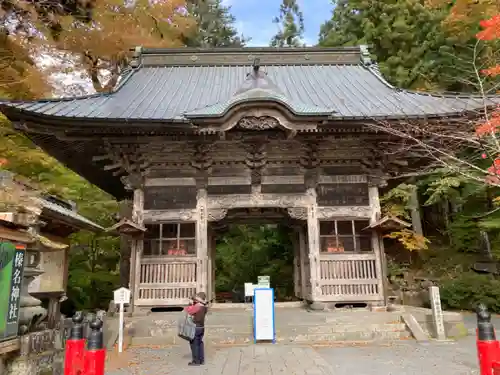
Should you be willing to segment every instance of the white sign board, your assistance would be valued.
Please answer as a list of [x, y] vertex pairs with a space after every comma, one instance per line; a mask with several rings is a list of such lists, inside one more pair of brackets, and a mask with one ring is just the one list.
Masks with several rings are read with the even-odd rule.
[[446, 336], [445, 332], [444, 321], [440, 297], [439, 287], [435, 286], [431, 286], [429, 289], [430, 298], [433, 320], [434, 324], [436, 333], [436, 338], [439, 340], [446, 340]]
[[129, 289], [123, 287], [114, 291], [114, 300], [115, 304], [129, 304], [130, 302], [131, 297], [131, 293]]
[[124, 324], [124, 304], [129, 304], [131, 297], [131, 293], [129, 289], [123, 287], [114, 291], [114, 302], [119, 305], [119, 335], [118, 339], [119, 343], [118, 348], [120, 354], [123, 350], [123, 346]]
[[270, 288], [270, 276], [258, 276], [258, 283], [259, 288]]
[[254, 290], [259, 286], [251, 283], [245, 283], [244, 286], [245, 297], [253, 297], [254, 295]]
[[271, 341], [275, 342], [275, 325], [274, 302], [274, 290], [270, 288], [256, 288], [254, 291], [254, 338], [255, 342], [264, 340], [265, 341]]

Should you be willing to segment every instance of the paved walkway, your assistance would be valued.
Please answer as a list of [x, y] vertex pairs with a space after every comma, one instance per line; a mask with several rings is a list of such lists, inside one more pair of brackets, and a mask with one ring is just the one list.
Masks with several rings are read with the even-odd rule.
[[188, 347], [158, 348], [136, 348], [130, 349], [119, 357], [112, 360], [106, 375], [175, 375], [179, 374], [194, 375], [344, 375], [441, 375], [445, 374], [462, 375], [478, 375], [474, 337], [469, 337], [458, 342], [444, 343], [433, 343], [423, 346], [411, 341], [382, 346], [336, 347], [317, 348], [280, 345], [253, 345], [242, 347], [208, 348], [206, 355], [207, 365], [195, 368], [186, 366], [190, 356]]

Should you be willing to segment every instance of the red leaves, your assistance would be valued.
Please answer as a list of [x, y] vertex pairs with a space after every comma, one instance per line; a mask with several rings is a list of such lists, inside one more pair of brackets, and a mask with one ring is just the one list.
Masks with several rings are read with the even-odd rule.
[[480, 22], [481, 27], [484, 29], [476, 35], [477, 38], [484, 41], [489, 41], [500, 38], [500, 15], [496, 15], [491, 18], [487, 20], [484, 20]]
[[496, 158], [498, 159], [495, 159], [492, 165], [487, 170], [490, 175], [486, 176], [485, 180], [486, 180], [487, 183], [492, 184], [496, 184], [496, 185], [500, 184], [500, 158]]
[[0, 167], [4, 166], [4, 165], [8, 164], [8, 160], [5, 158], [0, 158]]
[[479, 124], [476, 128], [476, 135], [479, 137], [483, 137], [488, 135], [492, 135], [497, 132], [500, 127], [500, 110], [496, 110], [498, 111], [493, 112], [491, 116], [486, 122]]

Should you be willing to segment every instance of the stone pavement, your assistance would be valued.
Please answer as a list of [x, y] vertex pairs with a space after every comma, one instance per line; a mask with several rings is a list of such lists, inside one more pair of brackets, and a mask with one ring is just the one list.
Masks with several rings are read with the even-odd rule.
[[316, 347], [264, 344], [239, 347], [208, 347], [206, 356], [207, 364], [202, 367], [193, 368], [186, 365], [190, 358], [188, 346], [182, 347], [178, 346], [169, 348], [131, 348], [118, 359], [114, 359], [106, 371], [106, 375], [173, 375], [181, 374], [192, 375], [277, 375], [397, 375], [474, 375], [478, 375], [474, 337], [470, 336], [457, 342], [435, 343], [424, 346], [412, 341], [404, 341], [389, 345], [375, 345], [352, 347]]

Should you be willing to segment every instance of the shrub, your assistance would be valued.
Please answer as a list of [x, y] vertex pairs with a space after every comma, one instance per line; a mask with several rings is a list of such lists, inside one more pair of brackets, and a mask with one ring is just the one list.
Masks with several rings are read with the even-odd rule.
[[500, 313], [500, 281], [489, 275], [484, 275], [468, 272], [460, 275], [453, 279], [447, 280], [441, 283], [441, 298], [443, 307], [449, 309], [470, 310], [475, 309], [478, 303], [482, 303], [486, 304], [491, 312]]

